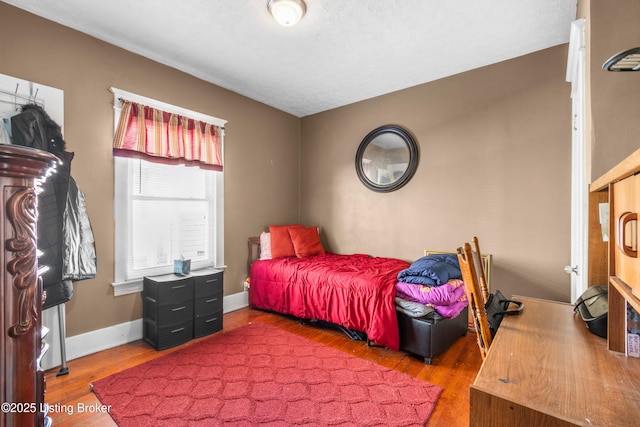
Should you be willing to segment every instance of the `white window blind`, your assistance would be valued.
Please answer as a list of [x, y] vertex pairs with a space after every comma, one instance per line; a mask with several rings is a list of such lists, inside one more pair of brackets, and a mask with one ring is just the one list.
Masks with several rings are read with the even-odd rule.
[[214, 172], [192, 167], [174, 166], [153, 163], [138, 159], [128, 159], [131, 206], [131, 231], [128, 235], [127, 250], [133, 254], [127, 261], [126, 278], [130, 279], [147, 275], [157, 274], [168, 267], [172, 268], [174, 259], [185, 258], [190, 259], [194, 268], [203, 263], [210, 265], [215, 265], [215, 246], [213, 242], [215, 238], [215, 199]]

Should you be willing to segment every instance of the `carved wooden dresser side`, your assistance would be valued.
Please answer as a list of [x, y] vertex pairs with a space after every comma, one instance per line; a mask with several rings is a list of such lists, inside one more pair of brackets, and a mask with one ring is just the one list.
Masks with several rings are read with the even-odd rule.
[[2, 332], [0, 338], [1, 385], [0, 402], [3, 406], [0, 416], [0, 426], [42, 426], [45, 420], [44, 403], [44, 374], [39, 365], [42, 350], [41, 323], [41, 313], [44, 296], [38, 273], [36, 225], [37, 219], [37, 194], [40, 185], [58, 162], [58, 158], [47, 152], [20, 146], [0, 145], [0, 195], [2, 202], [0, 229], [3, 249], [0, 253], [0, 265], [3, 273], [0, 278], [0, 322]]

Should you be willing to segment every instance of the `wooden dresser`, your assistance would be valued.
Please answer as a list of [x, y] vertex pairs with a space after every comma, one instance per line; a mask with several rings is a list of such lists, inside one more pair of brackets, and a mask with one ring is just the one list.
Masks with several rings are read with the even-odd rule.
[[58, 161], [51, 153], [19, 146], [0, 145], [0, 182], [2, 203], [0, 229], [3, 249], [0, 254], [3, 273], [0, 279], [2, 288], [0, 325], [2, 332], [0, 336], [1, 379], [0, 402], [3, 406], [0, 416], [0, 426], [43, 426], [45, 421], [44, 389], [44, 374], [38, 363], [42, 354], [41, 313], [44, 298], [41, 281], [38, 276], [36, 224], [37, 220], [37, 194], [38, 184]]
[[580, 316], [575, 314], [571, 304], [520, 297], [513, 297], [524, 302], [525, 307], [521, 316], [505, 316], [470, 392], [470, 426], [509, 426], [637, 426], [640, 419], [640, 360], [607, 350], [607, 340], [589, 332]]

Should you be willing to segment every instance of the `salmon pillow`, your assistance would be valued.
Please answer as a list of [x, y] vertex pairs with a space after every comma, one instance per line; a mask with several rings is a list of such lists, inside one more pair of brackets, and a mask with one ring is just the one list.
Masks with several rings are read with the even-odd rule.
[[295, 257], [296, 255], [292, 241], [289, 233], [289, 229], [302, 228], [302, 224], [289, 224], [291, 225], [273, 226], [269, 226], [269, 231], [271, 239], [271, 258], [291, 257]]
[[324, 255], [325, 251], [320, 241], [318, 229], [317, 227], [311, 227], [305, 228], [299, 227], [301, 228], [291, 228], [288, 230], [293, 244], [295, 254], [298, 258], [302, 258], [315, 255]]

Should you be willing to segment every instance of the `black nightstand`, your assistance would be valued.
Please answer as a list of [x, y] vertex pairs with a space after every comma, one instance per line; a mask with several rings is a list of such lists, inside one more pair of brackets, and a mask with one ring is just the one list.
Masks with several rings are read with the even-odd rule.
[[203, 269], [183, 276], [172, 274], [144, 278], [144, 285], [142, 294], [143, 302], [143, 339], [159, 351], [184, 343], [196, 337], [201, 337], [222, 330], [223, 298], [223, 270]]

